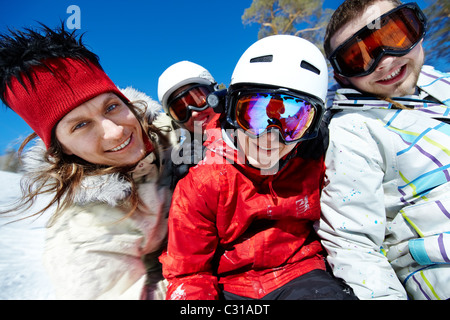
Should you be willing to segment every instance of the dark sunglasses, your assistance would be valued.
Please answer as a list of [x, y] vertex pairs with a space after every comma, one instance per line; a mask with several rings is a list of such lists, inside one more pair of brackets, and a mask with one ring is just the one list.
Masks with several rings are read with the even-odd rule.
[[384, 55], [402, 56], [410, 52], [419, 42], [424, 36], [426, 32], [426, 26], [427, 20], [424, 14], [416, 3], [407, 3], [396, 8], [379, 17], [375, 22], [364, 27], [333, 51], [328, 58], [335, 71], [342, 76], [349, 77], [364, 76], [373, 72]]
[[320, 121], [323, 108], [322, 104], [316, 99], [298, 94], [287, 90], [278, 90], [272, 89], [263, 90], [259, 89], [251, 90], [247, 89], [230, 94], [229, 122], [236, 128], [241, 128], [250, 136], [255, 138], [274, 129], [278, 130], [284, 142], [288, 144], [315, 137], [317, 133], [317, 125]]
[[192, 114], [192, 110], [197, 111], [202, 111], [208, 108], [209, 106], [206, 102], [206, 98], [210, 93], [214, 91], [213, 86], [201, 85], [195, 85], [190, 87], [178, 94], [174, 97], [168, 102], [168, 108], [170, 115], [176, 122], [181, 123], [188, 121]]

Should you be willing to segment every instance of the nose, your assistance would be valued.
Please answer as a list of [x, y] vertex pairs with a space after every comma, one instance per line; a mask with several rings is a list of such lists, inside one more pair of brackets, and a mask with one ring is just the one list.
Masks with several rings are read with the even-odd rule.
[[274, 148], [278, 146], [280, 142], [280, 133], [278, 129], [279, 128], [274, 128], [270, 131], [265, 133], [258, 138], [258, 142], [260, 146], [270, 148]]
[[279, 141], [279, 137], [280, 133], [278, 129], [272, 129], [271, 131], [267, 133], [267, 140], [271, 142], [277, 142]]
[[103, 138], [106, 140], [111, 140], [120, 139], [123, 135], [123, 130], [124, 130], [123, 126], [117, 124], [113, 121], [109, 119], [104, 119], [102, 122], [103, 134]]
[[377, 66], [376, 69], [376, 71], [382, 71], [385, 69], [390, 67], [394, 61], [396, 57], [388, 55], [385, 55], [380, 61]]
[[195, 118], [199, 115], [201, 111], [191, 110], [191, 117]]

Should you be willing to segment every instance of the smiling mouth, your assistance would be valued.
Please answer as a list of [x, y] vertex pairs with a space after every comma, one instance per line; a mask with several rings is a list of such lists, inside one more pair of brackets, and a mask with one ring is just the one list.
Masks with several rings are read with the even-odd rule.
[[275, 146], [272, 147], [268, 146], [264, 146], [256, 145], [256, 149], [258, 153], [260, 153], [264, 154], [268, 156], [270, 156], [275, 153], [279, 153], [280, 152], [280, 148]]
[[209, 120], [209, 116], [205, 116], [205, 117], [198, 118], [194, 119], [194, 124], [198, 126], [198, 125], [202, 125], [208, 121]]
[[404, 74], [406, 69], [406, 67], [405, 65], [400, 67], [384, 78], [376, 82], [383, 84], [390, 84], [394, 83], [403, 77]]
[[279, 148], [264, 146], [266, 147], [259, 146], [258, 144], [258, 148], [261, 150], [270, 151], [276, 150]]
[[128, 146], [131, 141], [131, 135], [126, 141], [117, 147], [114, 148], [109, 150], [109, 152], [115, 152], [119, 151], [123, 149], [127, 146]]

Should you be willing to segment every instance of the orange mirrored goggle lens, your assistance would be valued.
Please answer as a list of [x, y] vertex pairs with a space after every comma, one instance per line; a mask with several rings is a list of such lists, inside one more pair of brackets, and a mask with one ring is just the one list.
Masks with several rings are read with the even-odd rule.
[[180, 122], [184, 122], [188, 120], [191, 114], [191, 109], [193, 110], [200, 111], [205, 110], [208, 106], [206, 102], [206, 98], [208, 94], [212, 92], [212, 88], [205, 86], [197, 86], [184, 91], [181, 93], [168, 103], [168, 108], [171, 116], [176, 120]]

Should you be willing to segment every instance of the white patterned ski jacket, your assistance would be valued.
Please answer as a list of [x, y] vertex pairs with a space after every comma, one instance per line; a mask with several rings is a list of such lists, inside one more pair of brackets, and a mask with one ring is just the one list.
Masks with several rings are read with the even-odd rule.
[[337, 89], [330, 110], [343, 110], [334, 115], [329, 125], [330, 141], [326, 157], [326, 180], [322, 195], [322, 218], [316, 226], [329, 255], [328, 260], [336, 276], [345, 280], [360, 299], [406, 299], [450, 299], [450, 112], [450, 74], [441, 73], [428, 66], [424, 66], [419, 78], [417, 95], [393, 99], [406, 106], [414, 107], [414, 110], [391, 109], [391, 103], [366, 96], [352, 89]]

